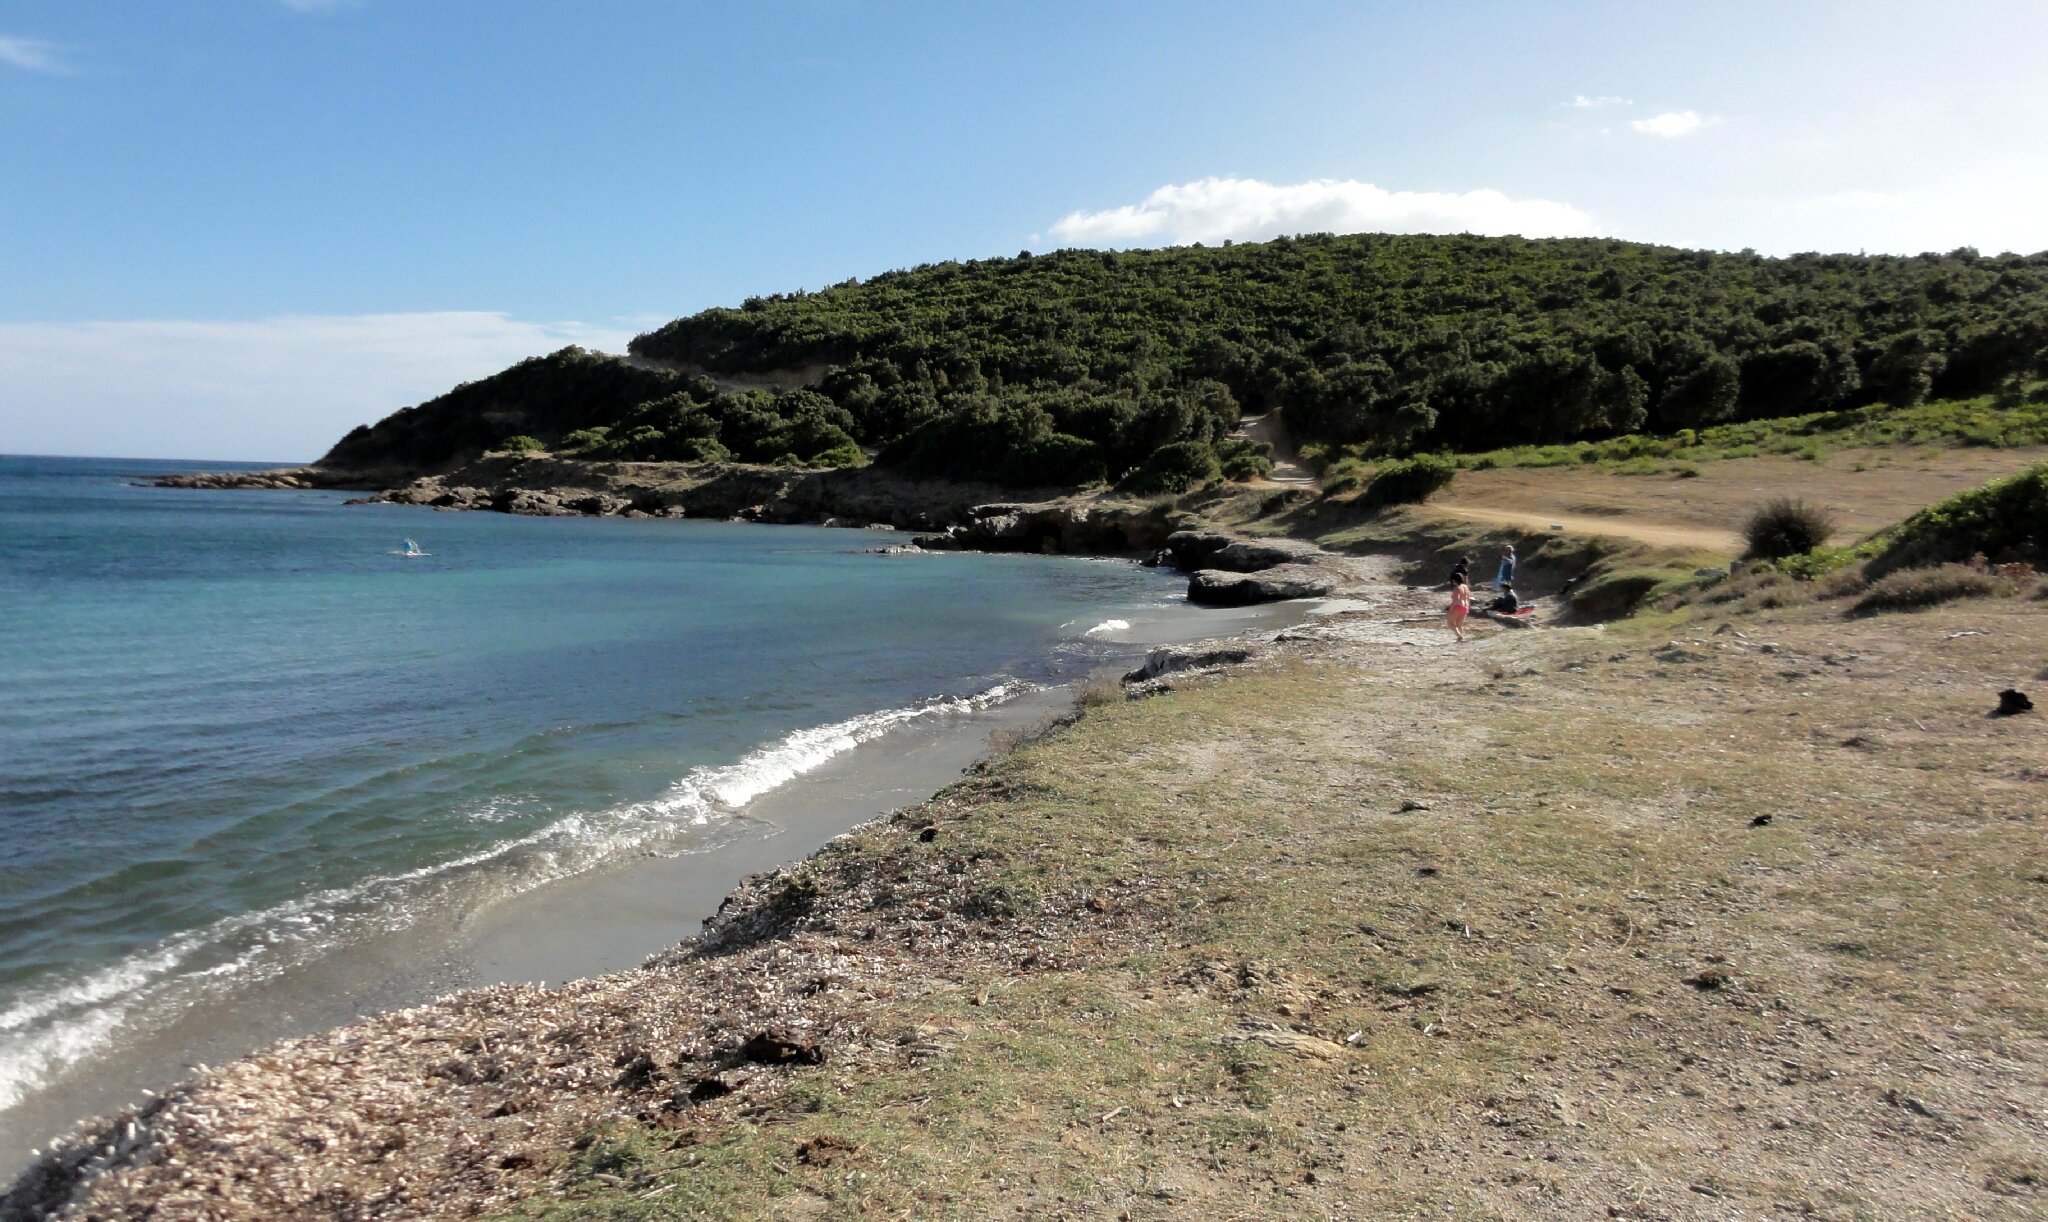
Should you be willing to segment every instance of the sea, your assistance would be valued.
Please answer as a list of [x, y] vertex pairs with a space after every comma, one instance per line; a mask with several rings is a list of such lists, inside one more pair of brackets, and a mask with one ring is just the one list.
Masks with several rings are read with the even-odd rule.
[[[345, 503], [345, 492], [160, 489], [148, 476], [238, 464], [0, 456], [0, 1183], [54, 1127], [179, 1077], [197, 1055], [235, 1056], [271, 1037], [529, 968], [444, 954], [447, 931], [476, 928], [478, 914], [532, 905], [634, 861], [691, 858], [696, 877], [728, 889], [741, 870], [810, 844], [738, 850], [776, 832], [763, 804], [801, 791], [812, 816], [849, 824], [876, 812], [829, 791], [831, 777], [888, 777], [912, 756], [889, 745], [953, 741], [943, 773], [978, 753], [994, 718], [1162, 642], [1234, 630], [1242, 622], [1189, 606], [1173, 576], [1127, 562], [975, 553], [880, 555], [892, 533], [720, 522], [521, 517]], [[645, 956], [693, 932], [662, 909]]]

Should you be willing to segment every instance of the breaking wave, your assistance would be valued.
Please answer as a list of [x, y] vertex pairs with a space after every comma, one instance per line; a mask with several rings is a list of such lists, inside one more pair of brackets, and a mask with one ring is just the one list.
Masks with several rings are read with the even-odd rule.
[[[14, 1106], [63, 1069], [95, 1054], [131, 1028], [161, 1022], [221, 990], [267, 979], [355, 939], [403, 929], [461, 886], [486, 883], [495, 895], [511, 894], [577, 874], [625, 853], [730, 817], [754, 801], [857, 747], [916, 721], [983, 711], [1035, 689], [1033, 684], [1013, 680], [965, 697], [942, 697], [792, 732], [728, 764], [694, 768], [656, 799], [570, 814], [531, 833], [452, 860], [327, 890], [177, 934], [107, 967], [29, 993], [0, 1011], [0, 1112]], [[486, 824], [503, 817], [496, 799], [472, 816]]]

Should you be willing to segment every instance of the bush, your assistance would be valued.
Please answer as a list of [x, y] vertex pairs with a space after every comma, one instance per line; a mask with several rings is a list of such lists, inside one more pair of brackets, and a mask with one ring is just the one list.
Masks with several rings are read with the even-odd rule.
[[1215, 451], [1206, 443], [1197, 441], [1181, 441], [1159, 447], [1134, 471], [1125, 477], [1119, 486], [1121, 490], [1142, 495], [1184, 492], [1222, 479], [1222, 470]]
[[1271, 446], [1267, 443], [1243, 438], [1225, 439], [1215, 448], [1223, 476], [1234, 481], [1245, 481], [1262, 478], [1272, 472]]
[[522, 434], [509, 437], [501, 442], [498, 448], [503, 452], [522, 453], [544, 451], [546, 448], [542, 442], [531, 436]]
[[1449, 459], [1434, 455], [1419, 455], [1412, 458], [1391, 462], [1381, 466], [1366, 489], [1363, 499], [1368, 504], [1379, 506], [1420, 502], [1449, 484], [1455, 476], [1457, 468]]
[[1962, 564], [1946, 564], [1934, 567], [1896, 571], [1876, 581], [1850, 609], [1852, 615], [1865, 615], [1883, 611], [1920, 609], [1963, 598], [1985, 596], [2000, 592], [2006, 584], [1988, 571]]
[[567, 454], [578, 455], [601, 450], [610, 443], [610, 431], [608, 427], [599, 427], [575, 430], [564, 436], [556, 447], [558, 452]]
[[1746, 558], [1774, 560], [1805, 554], [1823, 545], [1834, 532], [1836, 522], [1827, 510], [1796, 499], [1778, 498], [1766, 504], [1751, 517], [1743, 530], [1748, 546]]
[[2018, 475], [1985, 484], [1920, 511], [1890, 532], [1885, 549], [1871, 564], [1874, 576], [1901, 569], [1962, 560], [1981, 554], [1993, 560], [2040, 561], [2043, 557], [2043, 540], [2048, 538], [2048, 464], [2040, 464]]

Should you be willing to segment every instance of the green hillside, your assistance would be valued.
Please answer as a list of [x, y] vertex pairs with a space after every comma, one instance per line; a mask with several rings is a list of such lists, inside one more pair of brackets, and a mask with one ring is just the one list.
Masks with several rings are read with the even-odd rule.
[[[636, 338], [633, 364], [571, 350], [525, 363], [350, 434], [324, 461], [343, 466], [442, 467], [521, 434], [547, 446], [604, 457], [853, 463], [864, 445], [907, 474], [987, 478], [1019, 484], [1076, 484], [1121, 477], [1176, 442], [1152, 471], [1199, 470], [1240, 416], [1278, 409], [1298, 439], [1391, 452], [1561, 442], [1850, 407], [1977, 395], [2041, 372], [2048, 359], [2048, 254], [1984, 257], [1971, 250], [1914, 257], [1720, 254], [1597, 239], [1534, 240], [1464, 236], [1312, 235], [1251, 244], [1121, 252], [1073, 251], [927, 266], [702, 312]], [[721, 389], [714, 379], [753, 375], [809, 385], [783, 393]]]

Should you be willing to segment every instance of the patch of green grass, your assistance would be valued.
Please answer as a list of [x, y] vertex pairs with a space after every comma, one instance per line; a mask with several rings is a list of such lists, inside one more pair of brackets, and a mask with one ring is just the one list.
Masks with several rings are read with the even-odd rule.
[[1518, 446], [1456, 456], [1453, 461], [1469, 469], [1520, 467], [1537, 468], [1593, 463], [1621, 474], [1653, 474], [1670, 468], [1667, 459], [1695, 468], [1699, 462], [1751, 457], [1761, 453], [1783, 454], [1818, 463], [1836, 448], [1898, 445], [1962, 445], [2001, 448], [2048, 444], [2048, 403], [2036, 401], [2000, 404], [1988, 396], [1963, 400], [1945, 400], [1900, 410], [1883, 405], [1722, 425], [1660, 437], [1641, 435], [1556, 445]]
[[1656, 567], [1620, 567], [1607, 571], [1598, 571], [1572, 591], [1570, 605], [1575, 612], [1596, 619], [1611, 619], [1629, 615], [1698, 582], [1693, 568], [1674, 564]]
[[1930, 563], [1963, 561], [1978, 553], [1995, 560], [2041, 560], [2044, 538], [2048, 538], [2048, 464], [2040, 464], [2014, 476], [1989, 482], [1924, 509], [1884, 533], [1884, 549], [1871, 564], [1874, 573]]

